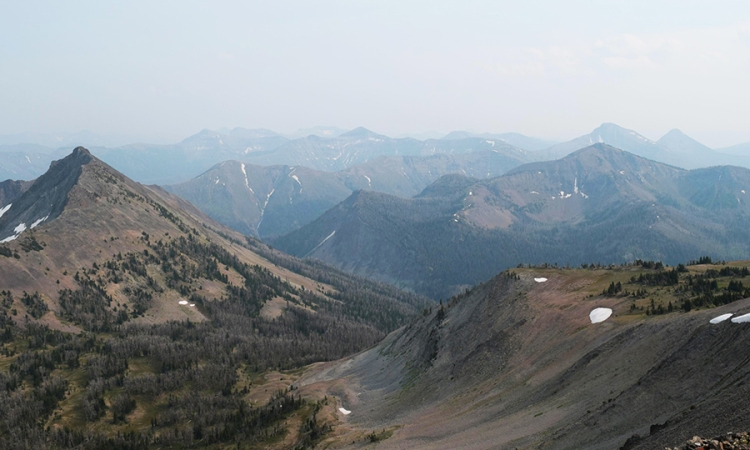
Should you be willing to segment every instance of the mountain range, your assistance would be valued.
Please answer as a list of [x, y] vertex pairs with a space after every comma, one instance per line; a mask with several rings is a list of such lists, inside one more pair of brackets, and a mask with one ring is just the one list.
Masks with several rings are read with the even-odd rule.
[[[201, 193], [210, 185], [272, 197], [313, 204], [306, 191], [340, 190], [347, 198], [307, 225], [271, 241], [278, 247], [299, 246], [300, 260], [216, 222], [187, 201], [159, 187], [138, 184], [79, 146], [33, 181], [4, 181], [0, 186], [0, 448], [64, 448], [233, 447], [240, 443], [266, 448], [433, 448], [646, 449], [677, 445], [695, 434], [713, 435], [750, 427], [750, 411], [742, 399], [748, 390], [749, 261], [718, 262], [704, 255], [747, 258], [750, 170], [729, 166], [684, 170], [597, 143], [556, 161], [523, 163], [501, 154], [500, 176], [482, 179], [489, 161], [482, 156], [475, 172], [444, 174], [409, 198], [434, 168], [445, 170], [458, 158], [483, 152], [415, 157], [387, 156], [334, 173], [293, 166], [262, 167], [229, 160], [213, 169], [192, 185]], [[390, 285], [346, 273], [319, 260], [439, 298], [439, 303]], [[402, 192], [403, 197], [358, 188], [364, 183], [374, 188], [378, 182]], [[410, 164], [414, 171], [393, 175], [392, 168]], [[509, 262], [526, 264], [497, 273]], [[213, 192], [206, 205], [222, 198]]]
[[314, 220], [357, 190], [372, 190], [402, 197], [412, 197], [443, 175], [450, 173], [460, 173], [479, 178], [498, 176], [526, 162], [524, 153], [513, 147], [498, 142], [491, 150], [457, 154], [438, 154], [427, 156], [380, 156], [370, 161], [335, 172], [318, 171], [304, 166], [258, 166], [235, 161], [222, 162], [196, 178], [180, 184], [165, 186], [166, 189], [189, 201], [220, 223], [246, 234], [263, 237], [276, 236], [287, 233]]
[[480, 181], [460, 175], [443, 176], [414, 198], [407, 199], [376, 192], [358, 191], [311, 223], [284, 236], [270, 240], [275, 247], [294, 255], [318, 259], [359, 275], [399, 285], [436, 298], [447, 297], [520, 263], [551, 263], [577, 265], [590, 262], [619, 263], [641, 258], [673, 262], [686, 260], [700, 253], [728, 259], [745, 258], [750, 252], [750, 232], [746, 225], [750, 217], [750, 169], [724, 166], [689, 171], [651, 161], [604, 144], [596, 144], [557, 161], [524, 164], [499, 177]]

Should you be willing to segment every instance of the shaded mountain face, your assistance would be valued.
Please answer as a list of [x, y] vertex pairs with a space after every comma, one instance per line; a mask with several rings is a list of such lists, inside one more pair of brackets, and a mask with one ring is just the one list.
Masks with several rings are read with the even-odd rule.
[[634, 131], [623, 128], [615, 124], [605, 123], [588, 134], [567, 142], [557, 144], [534, 154], [534, 158], [539, 161], [558, 159], [578, 150], [596, 143], [604, 143], [645, 158], [682, 168], [689, 169], [702, 168], [720, 165], [733, 165], [750, 168], [750, 155], [732, 155], [713, 150], [688, 136], [676, 129], [672, 130], [655, 142], [648, 139]]
[[22, 195], [33, 183], [33, 181], [23, 181], [7, 180], [0, 183], [0, 210], [4, 210], [6, 213], [9, 209], [9, 206], [14, 200]]
[[421, 195], [409, 200], [367, 192], [359, 192], [299, 230], [272, 241], [275, 246], [294, 255], [320, 259], [354, 273], [397, 284], [437, 298], [449, 295], [488, 278], [498, 271], [524, 263], [580, 264], [589, 262], [616, 263], [642, 258], [675, 262], [706, 254], [727, 259], [738, 259], [750, 256], [749, 233], [746, 225], [750, 215], [750, 170], [733, 167], [723, 167], [686, 171], [647, 160], [605, 145], [599, 144], [577, 152], [561, 160], [523, 165], [497, 178], [472, 183], [464, 179], [440, 180]]
[[[292, 371], [314, 362], [333, 360], [364, 350], [410, 320], [431, 301], [389, 286], [361, 279], [319, 263], [298, 260], [218, 224], [185, 201], [157, 187], [146, 187], [131, 180], [79, 147], [72, 154], [56, 162], [23, 193], [16, 195], [0, 222], [0, 314], [0, 332], [4, 364], [0, 371], [0, 400], [3, 425], [15, 424], [0, 430], [0, 448], [86, 448], [203, 445], [210, 435], [211, 445], [229, 445], [242, 440], [264, 447], [279, 436], [289, 434], [292, 447], [302, 438], [293, 434], [310, 414], [301, 400], [283, 392], [289, 383], [255, 386], [267, 373]], [[128, 434], [117, 432], [127, 422]]]
[[514, 149], [501, 150], [483, 151], [457, 155], [439, 154], [428, 156], [382, 156], [371, 161], [334, 173], [313, 170], [305, 167], [274, 166], [264, 167], [233, 161], [223, 162], [200, 176], [187, 182], [166, 187], [172, 192], [189, 201], [217, 221], [245, 234], [264, 237], [278, 236], [296, 229], [314, 220], [357, 190], [372, 190], [408, 198], [418, 193], [441, 176], [448, 173], [461, 173], [480, 178], [496, 176], [524, 163]]
[[[640, 276], [657, 278], [668, 272], [633, 265], [607, 269], [514, 269], [442, 304], [387, 338], [376, 347], [351, 358], [313, 368], [298, 382], [302, 391], [321, 388], [351, 413], [339, 428], [339, 441], [348, 443], [358, 434], [391, 432], [380, 445], [386, 448], [432, 449], [441, 448], [630, 449], [672, 448], [696, 434], [715, 435], [750, 427], [750, 406], [735, 400], [747, 394], [750, 324], [727, 321], [712, 325], [709, 321], [725, 313], [738, 317], [750, 311], [750, 298], [699, 310], [645, 314], [653, 298], [666, 312], [668, 296], [679, 310], [678, 297], [695, 298], [703, 296], [687, 287], [694, 279], [706, 276], [723, 284], [748, 279], [747, 275], [718, 274], [724, 266], [689, 266], [666, 284], [638, 282]], [[593, 323], [589, 316], [597, 308], [608, 308], [614, 314], [601, 323]], [[607, 294], [608, 286], [623, 285], [623, 292]], [[747, 261], [734, 264], [739, 270]]]

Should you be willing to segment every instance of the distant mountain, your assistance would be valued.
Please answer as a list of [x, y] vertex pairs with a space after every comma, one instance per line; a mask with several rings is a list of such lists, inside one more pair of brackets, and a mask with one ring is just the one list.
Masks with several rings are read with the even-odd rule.
[[750, 142], [746, 143], [738, 144], [733, 146], [722, 148], [715, 150], [719, 153], [729, 155], [746, 157], [750, 157]]
[[189, 201], [217, 221], [248, 235], [268, 237], [287, 233], [312, 221], [359, 189], [379, 191], [402, 197], [410, 197], [418, 193], [441, 176], [450, 173], [462, 173], [478, 178], [497, 176], [525, 162], [514, 148], [502, 148], [496, 150], [453, 155], [439, 154], [428, 156], [382, 156], [368, 162], [336, 172], [319, 171], [300, 166], [260, 166], [234, 161], [220, 163], [193, 180], [165, 187], [170, 191]]
[[603, 144], [597, 144], [556, 161], [532, 163], [521, 166], [500, 177], [474, 182], [454, 177], [440, 180], [412, 200], [377, 193], [357, 192], [313, 222], [272, 242], [277, 247], [292, 254], [320, 259], [354, 273], [397, 284], [436, 297], [445, 296], [489, 278], [494, 273], [521, 263], [548, 263], [622, 262], [640, 258], [671, 262], [693, 258], [697, 254], [709, 254], [730, 260], [750, 257], [750, 231], [746, 225], [750, 217], [750, 170], [736, 167], [719, 167], [688, 171], [650, 161]]
[[572, 140], [554, 145], [534, 155], [541, 161], [559, 159], [569, 154], [597, 143], [603, 143], [629, 152], [642, 157], [650, 159], [654, 159], [662, 150], [656, 143], [632, 130], [626, 129], [612, 123], [604, 123], [588, 134]]
[[442, 137], [445, 140], [457, 140], [475, 137], [482, 138], [499, 140], [516, 147], [522, 149], [529, 151], [537, 151], [546, 149], [556, 144], [556, 142], [527, 136], [519, 133], [502, 133], [498, 134], [490, 133], [483, 133], [479, 134], [466, 131], [454, 131]]
[[325, 138], [332, 138], [337, 137], [344, 133], [348, 131], [348, 130], [337, 127], [331, 126], [314, 126], [316, 127], [300, 129], [295, 132], [286, 136], [290, 139], [297, 139], [311, 136], [312, 135]]
[[511, 146], [497, 139], [473, 138], [457, 140], [435, 140], [419, 141], [411, 138], [393, 139], [360, 127], [342, 134], [335, 138], [328, 139], [312, 136], [291, 141], [269, 152], [250, 154], [243, 158], [247, 162], [260, 165], [276, 165], [305, 166], [316, 170], [337, 171], [372, 160], [380, 156], [424, 156], [438, 154], [462, 154], [485, 150], [492, 150], [515, 153], [520, 158], [526, 158], [526, 151]]
[[718, 151], [713, 150], [688, 136], [679, 130], [673, 129], [657, 141], [652, 141], [632, 130], [626, 129], [611, 123], [605, 123], [590, 133], [570, 141], [558, 144], [532, 155], [536, 160], [541, 161], [558, 159], [580, 149], [596, 143], [604, 143], [645, 158], [682, 168], [691, 169], [721, 165], [733, 165], [750, 168], [750, 154], [744, 156], [724, 154]]
[[0, 181], [8, 179], [32, 180], [44, 173], [49, 167], [50, 163], [55, 159], [55, 153], [53, 149], [34, 144], [17, 144], [13, 145], [0, 145]]
[[253, 130], [236, 128], [227, 133], [221, 133], [210, 130], [204, 130], [183, 140], [178, 144], [157, 146], [145, 144], [135, 144], [114, 148], [95, 147], [91, 149], [92, 153], [128, 176], [140, 182], [162, 184], [180, 182], [195, 176], [221, 161], [243, 157], [250, 154], [268, 152], [286, 143], [288, 139], [268, 130], [261, 129]]
[[68, 147], [72, 149], [73, 147], [84, 144], [92, 146], [102, 146], [115, 147], [130, 144], [139, 140], [131, 136], [115, 133], [101, 134], [83, 130], [79, 132], [43, 133], [36, 133], [32, 132], [0, 135], [0, 146], [7, 145], [28, 144], [32, 144], [52, 149], [56, 149], [62, 147]]

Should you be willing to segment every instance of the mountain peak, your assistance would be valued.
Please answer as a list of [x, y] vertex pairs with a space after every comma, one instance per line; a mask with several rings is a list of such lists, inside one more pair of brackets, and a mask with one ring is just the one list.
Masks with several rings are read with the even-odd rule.
[[89, 150], [82, 146], [79, 146], [75, 148], [71, 154], [72, 157], [78, 158], [84, 156], [92, 157], [90, 156], [92, 156]]
[[683, 154], [702, 154], [712, 153], [712, 150], [708, 147], [687, 135], [678, 129], [672, 129], [658, 140], [657, 144], [671, 152]]
[[85, 148], [80, 146], [75, 148], [71, 154], [60, 160], [52, 162], [48, 171], [37, 179], [25, 193], [15, 200], [10, 208], [0, 219], [0, 239], [7, 242], [15, 239], [26, 229], [35, 227], [43, 222], [48, 222], [59, 216], [67, 204], [69, 192], [78, 181], [84, 167], [93, 161], [99, 161]]
[[459, 140], [473, 137], [476, 135], [467, 131], [460, 130], [456, 130], [449, 133], [440, 139], [443, 140]]
[[378, 134], [373, 132], [370, 130], [360, 126], [356, 128], [344, 133], [339, 136], [344, 137], [351, 137], [356, 138], [365, 137], [378, 136]]

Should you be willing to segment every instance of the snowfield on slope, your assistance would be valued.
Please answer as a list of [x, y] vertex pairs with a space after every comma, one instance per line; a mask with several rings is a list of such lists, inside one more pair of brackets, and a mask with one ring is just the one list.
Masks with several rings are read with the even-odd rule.
[[599, 323], [604, 321], [608, 319], [613, 313], [612, 309], [599, 307], [591, 311], [589, 317], [592, 324]]
[[728, 313], [716, 317], [710, 320], [711, 325], [712, 324], [717, 324], [722, 322], [728, 319], [734, 315], [732, 313]]

